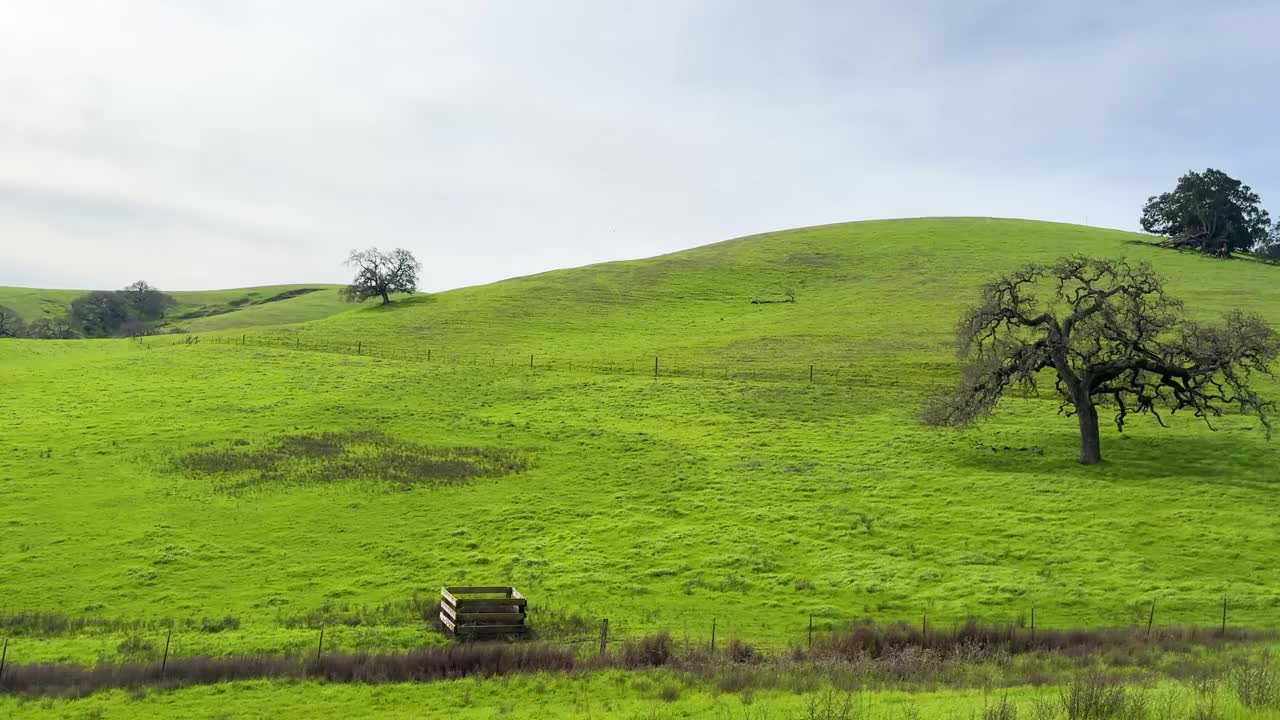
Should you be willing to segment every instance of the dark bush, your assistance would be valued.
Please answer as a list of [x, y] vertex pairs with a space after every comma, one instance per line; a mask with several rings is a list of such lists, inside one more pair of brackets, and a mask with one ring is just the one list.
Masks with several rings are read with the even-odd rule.
[[659, 667], [667, 664], [671, 660], [673, 652], [673, 644], [670, 636], [666, 631], [659, 634], [628, 642], [624, 645], [623, 654], [623, 665], [629, 668]]
[[812, 654], [854, 659], [865, 657], [875, 659], [906, 647], [926, 649], [943, 658], [981, 659], [999, 654], [1015, 655], [1036, 652], [1051, 652], [1074, 658], [1081, 658], [1107, 651], [1144, 652], [1151, 649], [1167, 651], [1185, 651], [1194, 647], [1217, 647], [1227, 644], [1273, 637], [1271, 633], [1232, 628], [1223, 633], [1216, 629], [1190, 628], [1169, 628], [1153, 629], [1150, 634], [1138, 629], [1112, 628], [1061, 630], [1031, 630], [1013, 625], [1003, 626], [983, 625], [972, 619], [955, 629], [931, 628], [927, 631], [900, 623], [891, 625], [858, 624], [815, 641]]
[[754, 662], [757, 658], [754, 648], [750, 645], [736, 638], [731, 638], [726, 648], [726, 655], [731, 662], [740, 663], [747, 663]]
[[163, 673], [159, 663], [100, 664], [92, 667], [46, 664], [7, 666], [0, 680], [0, 692], [67, 697], [80, 697], [101, 689], [134, 688], [150, 684], [169, 686], [200, 685], [251, 679], [296, 678], [322, 679], [334, 682], [417, 682], [478, 676], [486, 677], [527, 672], [563, 672], [578, 668], [578, 657], [571, 651], [544, 645], [511, 645], [492, 643], [457, 645], [424, 649], [404, 654], [366, 655], [331, 655], [303, 660], [280, 656], [193, 657], [169, 659]]

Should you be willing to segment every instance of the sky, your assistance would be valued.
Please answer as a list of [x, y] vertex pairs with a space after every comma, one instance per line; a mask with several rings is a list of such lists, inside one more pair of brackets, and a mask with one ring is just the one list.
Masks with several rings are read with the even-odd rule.
[[663, 0], [404, 1], [44, 0], [0, 6], [0, 285], [110, 289], [141, 279], [170, 290], [349, 280], [343, 260], [352, 248], [408, 248], [423, 262], [422, 288], [440, 290], [562, 267], [653, 255], [774, 229], [863, 219], [957, 215], [1031, 218], [1137, 230], [1141, 204], [1189, 170], [1216, 167], [1248, 183], [1280, 215], [1280, 55], [1280, 3], [1270, 0], [1207, 3], [1170, 0], [812, 2]]

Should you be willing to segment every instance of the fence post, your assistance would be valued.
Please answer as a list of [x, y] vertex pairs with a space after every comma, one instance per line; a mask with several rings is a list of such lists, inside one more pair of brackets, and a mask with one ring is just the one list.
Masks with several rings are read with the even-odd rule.
[[246, 344], [247, 334], [242, 334], [242, 345]]
[[1034, 641], [1035, 635], [1035, 608], [1033, 605], [1031, 608], [1030, 631], [1032, 641]]
[[600, 642], [600, 655], [605, 655], [607, 651], [608, 634], [609, 626], [609, 621], [607, 618], [602, 620]]
[[160, 675], [163, 680], [166, 674], [167, 662], [167, 658], [169, 653], [172, 634], [172, 626], [170, 626], [167, 634]]
[[295, 349], [300, 349], [300, 336], [299, 336], [295, 338]]
[[1153, 624], [1156, 605], [1156, 601], [1153, 599], [1151, 606], [1150, 611], [1146, 632], [1146, 635], [1149, 639]]
[[530, 358], [529, 365], [530, 369], [534, 369], [534, 355], [530, 353]]
[[324, 636], [325, 627], [322, 625], [320, 632], [318, 648], [316, 657], [317, 661], [320, 659], [323, 648]]
[[922, 636], [927, 635], [928, 628], [927, 619], [927, 609], [922, 615]]
[[811, 612], [809, 616], [808, 641], [808, 648], [812, 650], [813, 632], [813, 615]]
[[358, 341], [357, 349], [357, 353], [358, 355], [362, 355], [362, 342]]
[[716, 618], [713, 617], [713, 620], [711, 636], [711, 652], [714, 653], [715, 652], [716, 638]]
[[3, 672], [5, 667], [5, 663], [7, 659], [7, 652], [8, 638], [6, 638], [3, 643], [3, 648], [0, 652], [0, 680], [3, 680]]
[[658, 376], [658, 358], [659, 357], [655, 356], [654, 361], [654, 377], [657, 378]]

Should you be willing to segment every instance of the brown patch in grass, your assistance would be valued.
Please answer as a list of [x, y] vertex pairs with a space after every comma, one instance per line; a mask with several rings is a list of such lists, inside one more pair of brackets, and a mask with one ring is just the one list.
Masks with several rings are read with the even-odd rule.
[[526, 459], [516, 452], [498, 448], [466, 446], [432, 446], [397, 439], [375, 430], [289, 435], [264, 444], [235, 442], [227, 446], [196, 450], [175, 458], [170, 465], [173, 471], [189, 475], [214, 477], [219, 490], [234, 493], [265, 486], [296, 486], [357, 481], [389, 483], [400, 487], [457, 482], [476, 477], [496, 477], [524, 471], [528, 466]]

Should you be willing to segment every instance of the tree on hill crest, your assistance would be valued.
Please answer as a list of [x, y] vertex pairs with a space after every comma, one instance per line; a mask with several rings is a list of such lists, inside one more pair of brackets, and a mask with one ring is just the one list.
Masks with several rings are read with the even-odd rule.
[[136, 320], [147, 321], [153, 321], [161, 319], [167, 310], [177, 304], [173, 297], [141, 280], [127, 286], [121, 291], [129, 303]]
[[933, 400], [925, 410], [924, 422], [935, 425], [966, 425], [990, 413], [1006, 390], [1015, 384], [1034, 393], [1041, 371], [1053, 371], [1061, 412], [1078, 418], [1081, 464], [1100, 463], [1099, 407], [1114, 408], [1117, 428], [1122, 431], [1129, 414], [1150, 413], [1164, 426], [1161, 412], [1189, 411], [1209, 424], [1228, 407], [1259, 417], [1270, 438], [1269, 413], [1276, 411], [1276, 402], [1261, 399], [1250, 386], [1254, 374], [1271, 375], [1270, 367], [1280, 358], [1280, 336], [1260, 317], [1233, 310], [1220, 325], [1205, 325], [1186, 319], [1182, 304], [1165, 293], [1162, 280], [1149, 266], [1072, 256], [1051, 265], [1029, 265], [993, 281], [982, 288], [982, 301], [964, 315], [956, 332], [963, 366], [959, 384], [953, 393]]
[[1227, 258], [1234, 252], [1247, 252], [1264, 246], [1271, 228], [1269, 215], [1261, 206], [1259, 196], [1248, 186], [1219, 170], [1208, 168], [1203, 173], [1189, 172], [1180, 177], [1173, 191], [1150, 197], [1142, 210], [1141, 225], [1144, 231], [1170, 238], [1161, 244], [1167, 247], [1196, 249], [1205, 254]]
[[343, 297], [352, 302], [363, 302], [372, 297], [381, 297], [383, 306], [391, 302], [390, 295], [396, 293], [412, 294], [417, 291], [417, 276], [421, 266], [409, 251], [399, 248], [386, 253], [374, 247], [364, 251], [352, 251], [345, 264], [356, 269], [356, 274], [352, 282], [341, 291]]

